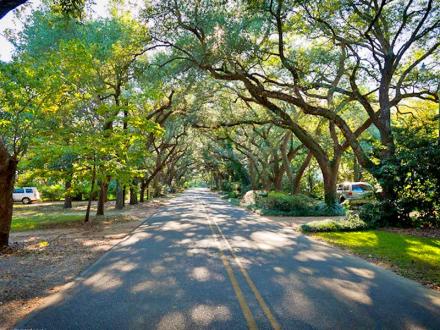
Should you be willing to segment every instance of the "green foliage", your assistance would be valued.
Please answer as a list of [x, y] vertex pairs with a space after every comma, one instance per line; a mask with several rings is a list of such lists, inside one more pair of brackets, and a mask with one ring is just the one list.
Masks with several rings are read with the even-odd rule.
[[83, 13], [85, 5], [85, 0], [55, 0], [52, 6], [52, 10], [55, 12], [61, 13], [67, 17], [74, 18], [81, 18], [83, 15]]
[[370, 226], [364, 221], [356, 214], [349, 212], [344, 220], [335, 220], [329, 219], [317, 221], [313, 221], [300, 226], [300, 230], [303, 232], [326, 232], [349, 231], [367, 230]]
[[326, 204], [306, 195], [300, 194], [291, 195], [286, 193], [272, 191], [266, 196], [258, 195], [256, 202], [256, 207], [261, 209], [262, 214], [269, 215], [301, 216], [330, 216], [345, 215], [345, 210], [340, 205], [336, 205], [333, 207], [328, 207]]
[[332, 205], [328, 205], [324, 202], [320, 202], [315, 208], [316, 215], [325, 216], [342, 216], [346, 214], [346, 208], [342, 205], [338, 203], [336, 203]]
[[59, 184], [54, 184], [56, 185], [43, 185], [39, 187], [38, 188], [38, 189], [41, 194], [41, 196], [42, 200], [47, 201], [55, 201], [63, 199], [64, 197], [65, 190], [63, 186]]
[[410, 218], [412, 211], [415, 218], [415, 224], [421, 226], [440, 226], [440, 141], [435, 133], [438, 122], [433, 120], [430, 124], [426, 124], [421, 127], [413, 126], [396, 129], [396, 134], [398, 143], [397, 156], [399, 161], [399, 165], [396, 169], [396, 176], [398, 180], [396, 187], [398, 192], [397, 207], [403, 219], [408, 219], [407, 223], [411, 225]]
[[240, 193], [237, 191], [231, 191], [227, 193], [227, 197], [229, 198], [233, 198], [235, 199], [239, 197], [240, 197]]
[[368, 203], [361, 206], [359, 210], [359, 217], [368, 224], [372, 228], [382, 227], [388, 224], [385, 217], [383, 215], [383, 210], [385, 206], [383, 202], [378, 201], [373, 203]]
[[313, 209], [317, 206], [317, 201], [305, 195], [299, 194], [295, 195], [291, 195], [281, 192], [270, 191], [266, 197], [259, 196], [257, 199], [257, 206], [265, 210], [275, 210], [285, 212], [289, 212], [306, 213]]

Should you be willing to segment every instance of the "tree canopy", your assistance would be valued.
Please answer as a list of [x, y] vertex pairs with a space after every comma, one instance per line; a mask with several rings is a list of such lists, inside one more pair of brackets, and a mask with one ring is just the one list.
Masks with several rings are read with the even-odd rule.
[[176, 191], [197, 182], [241, 196], [248, 190], [265, 190], [308, 195], [322, 200], [328, 212], [339, 210], [337, 183], [345, 180], [356, 181], [365, 180], [380, 188], [381, 218], [388, 223], [410, 224], [415, 213], [429, 223], [439, 225], [438, 156], [440, 152], [439, 117], [440, 64], [440, 3], [432, 0], [380, 1], [329, 0], [309, 1], [278, 0], [234, 1], [166, 1], [146, 2], [141, 12], [133, 13], [115, 3], [106, 17], [97, 18], [87, 14], [89, 8], [84, 1], [47, 1], [30, 15], [22, 31], [12, 36], [16, 49], [11, 62], [0, 62], [0, 244], [7, 244], [12, 212], [12, 192], [15, 185], [59, 186], [58, 198], [64, 198], [66, 208], [76, 196], [89, 200], [85, 221], [89, 221], [90, 206], [93, 200], [98, 199], [98, 214], [104, 214], [107, 198], [116, 198], [115, 207], [124, 208], [126, 191], [131, 204], [168, 191]]

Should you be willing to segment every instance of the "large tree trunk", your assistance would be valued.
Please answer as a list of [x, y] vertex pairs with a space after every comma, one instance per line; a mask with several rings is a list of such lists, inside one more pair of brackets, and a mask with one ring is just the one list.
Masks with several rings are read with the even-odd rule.
[[105, 203], [107, 199], [108, 183], [106, 180], [102, 180], [100, 184], [100, 191], [98, 201], [97, 210], [96, 215], [104, 215], [104, 213]]
[[[145, 180], [143, 180], [141, 181], [140, 190], [140, 201], [142, 204], [145, 200], [145, 191], [147, 187], [146, 182], [145, 184]], [[148, 200], [148, 195], [147, 198]]]
[[296, 173], [296, 174], [293, 181], [293, 192], [294, 194], [298, 194], [300, 191], [300, 183], [305, 171], [309, 165], [313, 156], [311, 152], [308, 152], [308, 153], [305, 159]]
[[66, 179], [65, 184], [65, 194], [64, 205], [64, 209], [68, 209], [72, 208], [72, 194], [70, 190], [71, 190], [72, 184], [72, 177], [70, 176]]
[[134, 205], [138, 204], [137, 191], [137, 182], [135, 181], [133, 181], [131, 186], [130, 187], [130, 205]]
[[118, 180], [116, 187], [116, 197], [115, 208], [120, 210], [124, 208], [124, 192], [122, 187], [119, 181]]
[[153, 178], [152, 187], [152, 191], [153, 197], [157, 197], [160, 196], [161, 192], [159, 181], [159, 175], [156, 175], [154, 179]]
[[256, 170], [255, 167], [253, 160], [249, 157], [248, 158], [249, 175], [251, 184], [251, 189], [254, 190], [258, 189], [257, 176]]
[[9, 240], [9, 235], [11, 227], [13, 208], [13, 202], [12, 195], [14, 187], [16, 170], [18, 162], [15, 158], [11, 158], [5, 146], [4, 146], [0, 140], [0, 248], [3, 247], [8, 246]]
[[330, 171], [322, 171], [324, 182], [324, 198], [326, 205], [331, 207], [335, 205], [337, 202], [336, 186], [337, 182], [337, 170], [336, 172], [332, 169], [328, 170]]
[[87, 206], [86, 213], [85, 217], [84, 222], [87, 223], [89, 222], [91, 206], [94, 195], [95, 184], [96, 178], [96, 164], [94, 163], [92, 171], [91, 186], [88, 203]]
[[274, 173], [274, 180], [273, 184], [275, 192], [276, 191], [282, 191], [282, 182], [283, 174], [284, 171], [279, 170]]
[[280, 158], [276, 150], [273, 154], [273, 159], [272, 157], [273, 165], [273, 187], [275, 191], [281, 191], [282, 189], [282, 180], [284, 172], [284, 167], [280, 165]]
[[337, 180], [340, 162], [342, 154], [335, 154], [332, 160], [328, 162], [326, 166], [321, 166], [324, 164], [319, 164], [322, 172], [324, 183], [324, 198], [326, 205], [330, 207], [334, 207], [337, 203], [337, 197], [336, 190]]
[[356, 157], [354, 157], [353, 164], [353, 178], [355, 182], [360, 181], [362, 178], [362, 169], [358, 162]]

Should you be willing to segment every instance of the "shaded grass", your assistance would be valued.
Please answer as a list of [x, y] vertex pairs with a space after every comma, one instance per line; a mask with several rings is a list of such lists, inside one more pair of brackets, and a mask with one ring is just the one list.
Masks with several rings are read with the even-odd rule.
[[440, 286], [440, 240], [429, 238], [411, 236], [377, 230], [360, 232], [345, 232], [317, 233], [313, 235], [338, 246], [348, 249], [359, 255], [385, 262], [391, 265], [401, 274], [419, 281]]
[[23, 231], [41, 229], [56, 227], [62, 225], [71, 225], [79, 222], [84, 219], [84, 213], [79, 213], [75, 214], [73, 213], [69, 213], [65, 214], [60, 212], [61, 213], [44, 214], [40, 214], [29, 216], [14, 216], [12, 222], [11, 231]]

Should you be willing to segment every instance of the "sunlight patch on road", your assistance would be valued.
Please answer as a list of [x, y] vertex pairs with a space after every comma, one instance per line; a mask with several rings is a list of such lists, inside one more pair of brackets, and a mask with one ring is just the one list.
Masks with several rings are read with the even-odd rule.
[[189, 277], [195, 280], [202, 282], [213, 281], [213, 280], [218, 281], [224, 281], [225, 279], [223, 275], [211, 271], [206, 267], [196, 267], [190, 272]]
[[217, 321], [226, 321], [231, 319], [231, 314], [229, 308], [225, 306], [216, 306], [202, 305], [198, 305], [192, 309], [191, 313], [191, 317], [194, 322], [195, 323], [200, 326], [209, 326], [212, 322]]
[[195, 227], [193, 224], [178, 222], [180, 221], [167, 221], [169, 222], [165, 222], [163, 226], [159, 229], [162, 231], [180, 231], [182, 232]]
[[278, 273], [283, 273], [285, 272], [284, 268], [276, 266], [272, 268], [274, 269], [273, 270]]
[[179, 330], [187, 328], [186, 325], [186, 321], [184, 315], [180, 312], [173, 312], [169, 314], [168, 314], [163, 317], [162, 318], [157, 326], [157, 330]]
[[191, 277], [196, 280], [204, 282], [209, 280], [210, 278], [210, 274], [209, 270], [205, 267], [196, 267], [192, 270]]
[[298, 271], [304, 274], [311, 275], [312, 275], [316, 272], [315, 271], [309, 268], [305, 267], [300, 267], [299, 266]]
[[164, 266], [160, 265], [155, 265], [157, 266], [153, 266], [150, 270], [150, 272], [154, 275], [161, 275], [165, 273], [167, 269]]
[[107, 273], [101, 272], [99, 272], [90, 277], [84, 281], [85, 285], [90, 287], [94, 290], [98, 292], [105, 291], [117, 288], [121, 286], [122, 285], [122, 281], [120, 278]]
[[375, 277], [375, 273], [371, 270], [364, 268], [358, 268], [350, 267], [346, 267], [347, 270], [356, 275], [367, 279], [372, 279]]
[[116, 261], [109, 270], [114, 270], [124, 272], [128, 272], [138, 267], [139, 266], [135, 263], [126, 261]]
[[153, 236], [151, 233], [145, 232], [138, 232], [136, 233], [126, 240], [125, 240], [120, 243], [120, 246], [125, 246], [132, 245], [142, 240], [151, 238]]
[[179, 241], [178, 243], [179, 245], [190, 246], [191, 250], [198, 249], [216, 248], [217, 246], [215, 241], [211, 238], [197, 239], [190, 238], [186, 238], [184, 239]]
[[304, 251], [299, 251], [293, 258], [297, 260], [302, 262], [313, 261], [326, 261], [328, 257], [328, 253], [324, 252], [319, 252], [311, 250], [302, 250]]
[[372, 305], [372, 300], [368, 294], [369, 289], [369, 285], [366, 283], [355, 282], [339, 279], [335, 279], [321, 278], [314, 281], [314, 286], [321, 288], [327, 288], [331, 292], [342, 298], [347, 299], [363, 304], [368, 305]]
[[251, 238], [261, 250], [267, 251], [269, 250], [280, 249], [296, 245], [291, 238], [287, 236], [282, 234], [269, 231], [256, 231], [251, 234]]
[[169, 279], [161, 280], [146, 280], [139, 283], [138, 283], [132, 287], [131, 292], [134, 293], [140, 293], [146, 291], [157, 291], [163, 289], [168, 289], [171, 287], [175, 287], [177, 286], [177, 282], [175, 278], [167, 278]]

